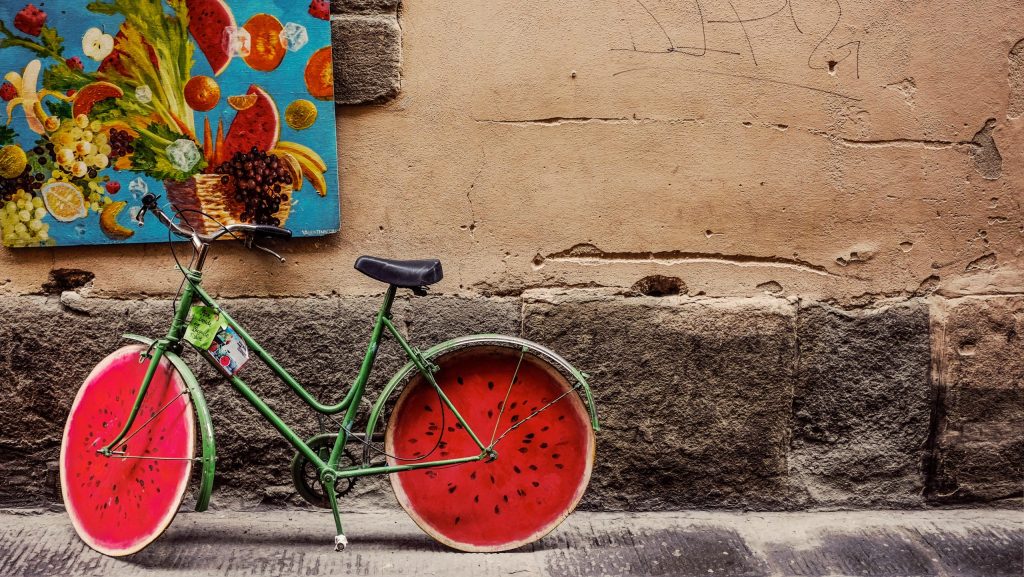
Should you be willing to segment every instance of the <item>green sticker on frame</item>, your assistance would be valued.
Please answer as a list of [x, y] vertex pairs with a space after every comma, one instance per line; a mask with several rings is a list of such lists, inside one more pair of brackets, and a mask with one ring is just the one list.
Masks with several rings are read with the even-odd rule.
[[211, 344], [220, 328], [220, 315], [216, 308], [205, 306], [193, 306], [191, 310], [191, 319], [188, 325], [183, 339], [201, 350], [207, 349]]

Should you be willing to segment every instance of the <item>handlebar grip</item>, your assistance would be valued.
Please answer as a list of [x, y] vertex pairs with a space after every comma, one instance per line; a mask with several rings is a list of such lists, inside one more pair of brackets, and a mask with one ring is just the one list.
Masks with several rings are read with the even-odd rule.
[[287, 239], [292, 237], [292, 232], [290, 229], [269, 225], [254, 225], [255, 229], [254, 234], [262, 236]]

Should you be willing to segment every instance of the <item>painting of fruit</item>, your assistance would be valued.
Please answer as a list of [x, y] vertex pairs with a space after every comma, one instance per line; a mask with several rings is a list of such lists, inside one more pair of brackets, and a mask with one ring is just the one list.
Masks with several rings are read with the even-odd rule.
[[325, 19], [326, 4], [269, 0], [49, 0], [45, 2], [8, 2], [0, 10], [0, 176], [0, 244], [11, 248], [167, 241], [165, 228], [136, 226], [133, 218], [146, 191], [161, 195], [160, 203], [183, 224], [205, 233], [222, 224], [245, 222], [289, 227], [297, 237], [335, 233], [340, 228], [338, 175], [329, 20]]

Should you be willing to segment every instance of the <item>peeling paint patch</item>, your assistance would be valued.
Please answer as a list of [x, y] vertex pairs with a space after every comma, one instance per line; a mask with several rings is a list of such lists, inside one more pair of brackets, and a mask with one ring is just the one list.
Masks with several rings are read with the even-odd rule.
[[49, 281], [42, 285], [43, 292], [47, 294], [59, 294], [65, 291], [73, 290], [85, 286], [95, 278], [95, 274], [89, 271], [77, 269], [60, 268], [62, 269], [54, 269], [49, 272]]
[[991, 118], [986, 121], [984, 125], [975, 135], [972, 141], [975, 145], [970, 152], [975, 164], [976, 171], [986, 179], [991, 180], [997, 179], [1001, 176], [1002, 166], [1002, 157], [992, 136], [996, 123], [995, 119]]
[[566, 250], [548, 255], [544, 259], [586, 265], [598, 265], [618, 263], [633, 264], [653, 263], [667, 265], [698, 263], [715, 263], [748, 267], [759, 266], [785, 268], [825, 276], [839, 276], [828, 271], [825, 267], [797, 259], [773, 256], [764, 256], [683, 251], [613, 252], [604, 251], [589, 243], [580, 243]]
[[637, 293], [648, 296], [670, 296], [674, 295], [685, 294], [687, 290], [685, 283], [679, 277], [672, 277], [661, 275], [651, 275], [642, 278], [632, 285], [631, 291]]
[[994, 269], [997, 265], [997, 256], [993, 253], [989, 253], [974, 260], [967, 264], [965, 271], [988, 270]]
[[885, 85], [886, 89], [892, 90], [898, 93], [903, 97], [904, 101], [909, 107], [913, 107], [916, 104], [914, 99], [917, 89], [916, 84], [912, 78], [905, 78], [902, 81]]
[[1009, 63], [1008, 81], [1009, 85], [1009, 95], [1007, 111], [1007, 119], [1015, 119], [1024, 115], [1024, 38], [1015, 44], [1008, 55]]

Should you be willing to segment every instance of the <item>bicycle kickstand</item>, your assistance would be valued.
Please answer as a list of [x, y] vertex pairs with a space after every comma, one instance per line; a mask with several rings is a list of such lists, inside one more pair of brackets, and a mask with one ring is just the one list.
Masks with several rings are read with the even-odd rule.
[[348, 544], [348, 541], [344, 533], [340, 518], [338, 502], [335, 487], [335, 479], [331, 475], [330, 478], [325, 478], [323, 485], [327, 494], [330, 504], [337, 533], [334, 539], [334, 550], [340, 552], [345, 550]]

